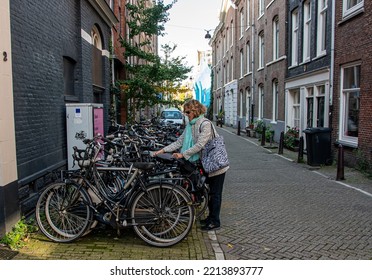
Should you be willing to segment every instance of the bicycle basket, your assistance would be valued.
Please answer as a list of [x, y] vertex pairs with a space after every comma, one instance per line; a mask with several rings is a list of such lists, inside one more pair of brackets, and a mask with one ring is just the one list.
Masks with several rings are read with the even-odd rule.
[[90, 166], [93, 152], [92, 149], [88, 148], [83, 150], [84, 149], [78, 149], [77, 147], [73, 147], [74, 151], [73, 155], [74, 163], [75, 165], [75, 160], [80, 168], [81, 168]]

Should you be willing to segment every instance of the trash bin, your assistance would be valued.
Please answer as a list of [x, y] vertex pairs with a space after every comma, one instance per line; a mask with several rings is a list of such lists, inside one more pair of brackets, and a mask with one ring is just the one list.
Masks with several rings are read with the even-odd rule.
[[331, 146], [331, 128], [318, 127], [316, 128], [308, 128], [303, 131], [305, 133], [306, 137], [307, 164], [311, 166], [328, 165], [332, 165]]

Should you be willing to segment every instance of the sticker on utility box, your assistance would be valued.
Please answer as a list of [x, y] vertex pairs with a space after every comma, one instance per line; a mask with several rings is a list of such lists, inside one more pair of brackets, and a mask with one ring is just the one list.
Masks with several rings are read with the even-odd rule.
[[81, 108], [75, 108], [75, 118], [81, 118]]

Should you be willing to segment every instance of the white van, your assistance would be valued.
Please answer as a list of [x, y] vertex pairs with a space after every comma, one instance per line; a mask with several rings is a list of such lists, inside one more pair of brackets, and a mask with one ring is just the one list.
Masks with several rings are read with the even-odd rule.
[[167, 108], [169, 109], [164, 109], [161, 113], [160, 117], [160, 121], [167, 123], [172, 123], [181, 125], [184, 124], [184, 117], [181, 111], [176, 108]]

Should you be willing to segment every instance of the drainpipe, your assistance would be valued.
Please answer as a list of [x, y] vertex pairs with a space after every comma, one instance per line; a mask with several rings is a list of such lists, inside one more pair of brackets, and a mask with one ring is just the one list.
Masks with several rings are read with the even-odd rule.
[[251, 44], [251, 53], [252, 63], [251, 61], [252, 69], [251, 68], [252, 75], [251, 90], [252, 108], [251, 106], [252, 121], [254, 121], [254, 110], [253, 112], [255, 105], [254, 99], [255, 93], [255, 51], [255, 39], [254, 41], [255, 35], [255, 25], [253, 21], [254, 15], [253, 9], [249, 9], [251, 10], [251, 14], [250, 18], [252, 22], [251, 29], [252, 27]]
[[334, 85], [333, 87], [334, 81], [333, 82], [334, 76], [334, 67], [335, 53], [334, 55], [335, 49], [334, 51], [335, 45], [335, 18], [336, 20], [335, 13], [335, 2], [337, 1], [331, 1], [332, 5], [332, 9], [331, 26], [331, 53], [330, 74], [330, 82], [329, 103], [329, 128], [333, 129], [332, 128], [332, 123], [333, 115], [332, 117], [333, 111], [333, 97]]

